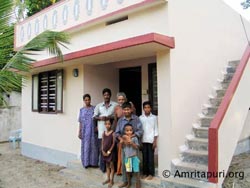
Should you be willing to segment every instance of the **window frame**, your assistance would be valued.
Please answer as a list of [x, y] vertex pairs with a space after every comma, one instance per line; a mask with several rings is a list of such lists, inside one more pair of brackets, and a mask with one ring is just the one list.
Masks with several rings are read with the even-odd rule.
[[[63, 94], [64, 76], [63, 71], [61, 68], [60, 70], [56, 70], [41, 72], [37, 74], [32, 75], [32, 101], [31, 106], [32, 112], [36, 112], [44, 114], [52, 114], [63, 113]], [[53, 111], [49, 111], [49, 107], [48, 102], [46, 111], [42, 111], [41, 108], [41, 85], [41, 79], [42, 75], [47, 75], [48, 85], [47, 89], [49, 90], [49, 75], [54, 73], [56, 75], [55, 86], [55, 110]], [[58, 94], [58, 90], [59, 84], [61, 85], [60, 92], [60, 94]], [[60, 105], [58, 105], [58, 97], [62, 98], [61, 99], [60, 101]], [[37, 94], [36, 100], [34, 94]], [[58, 82], [59, 79], [61, 79], [61, 82]], [[58, 109], [58, 107], [59, 106], [62, 108]], [[35, 107], [35, 103], [37, 103], [37, 104]], [[34, 79], [37, 78], [37, 80]]]
[[[150, 103], [151, 101], [152, 108], [152, 112], [153, 114], [158, 115], [158, 103], [156, 109], [154, 109], [154, 108], [156, 104], [155, 104], [153, 99], [155, 98], [153, 96], [155, 92], [156, 92], [157, 98], [157, 104], [158, 102], [158, 92], [159, 91], [154, 91], [153, 84], [153, 69], [155, 69], [156, 73], [157, 74], [157, 67], [156, 63], [152, 63], [148, 64], [148, 85], [149, 93], [148, 91], [149, 99]], [[158, 84], [157, 75], [156, 76], [156, 85], [158, 89]]]

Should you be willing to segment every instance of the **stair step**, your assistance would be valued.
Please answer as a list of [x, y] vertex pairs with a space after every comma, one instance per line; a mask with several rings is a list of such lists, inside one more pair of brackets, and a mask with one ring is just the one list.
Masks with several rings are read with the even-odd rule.
[[211, 116], [215, 115], [217, 111], [218, 107], [219, 106], [215, 106], [208, 104], [204, 104], [203, 107], [202, 112], [204, 115]]
[[208, 181], [206, 177], [206, 174], [208, 170], [208, 166], [207, 165], [199, 164], [194, 163], [184, 162], [179, 159], [173, 159], [171, 165], [171, 174], [176, 177], [184, 178], [188, 178], [201, 180], [204, 181]]
[[201, 113], [199, 113], [198, 116], [199, 117], [198, 122], [200, 123], [201, 127], [209, 127], [211, 122], [212, 121], [214, 116], [208, 116]]
[[224, 71], [222, 71], [222, 80], [225, 82], [230, 82], [232, 79], [234, 75], [234, 73], [228, 73]]
[[226, 90], [226, 89], [215, 87], [213, 87], [213, 94], [212, 95], [218, 98], [220, 98], [224, 97]]
[[223, 98], [224, 97], [220, 98], [215, 97], [212, 95], [207, 96], [209, 97], [209, 103], [210, 101], [211, 105], [219, 107], [218, 106], [220, 105]]
[[187, 146], [190, 148], [188, 149], [199, 150], [208, 150], [208, 139], [204, 138], [198, 138], [193, 135], [189, 134], [191, 135], [187, 135], [186, 137], [187, 141]]
[[221, 88], [226, 90], [228, 87], [230, 83], [231, 82], [225, 81], [222, 79], [217, 79], [218, 84], [222, 87]]
[[193, 131], [195, 136], [199, 138], [208, 138], [208, 127], [201, 127], [200, 124], [195, 123], [194, 125], [193, 123]]
[[161, 185], [162, 183], [162, 187], [167, 188], [216, 188], [217, 186], [218, 185], [205, 181], [197, 180], [189, 178], [180, 178], [172, 176], [171, 176], [166, 179], [162, 180]]
[[225, 71], [228, 73], [235, 73], [237, 67], [235, 66], [231, 66], [227, 65], [226, 67], [225, 65]]
[[240, 61], [238, 60], [234, 60], [236, 61], [230, 61], [228, 62], [228, 66], [237, 67], [239, 65]]
[[199, 164], [202, 164], [207, 165], [208, 163], [208, 151], [205, 151], [201, 150], [201, 151], [189, 149], [186, 145], [180, 147], [181, 155], [181, 160], [184, 162]]

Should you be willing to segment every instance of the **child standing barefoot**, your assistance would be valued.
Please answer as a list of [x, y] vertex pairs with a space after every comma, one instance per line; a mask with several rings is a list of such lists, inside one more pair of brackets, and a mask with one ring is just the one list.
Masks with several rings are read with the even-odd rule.
[[105, 122], [105, 126], [107, 130], [107, 131], [104, 132], [102, 138], [102, 149], [103, 159], [106, 164], [107, 178], [103, 183], [103, 185], [107, 184], [108, 182], [108, 187], [110, 188], [113, 186], [114, 182], [114, 170], [113, 155], [113, 150], [115, 143], [115, 134], [111, 128], [111, 124], [112, 125], [110, 120], [106, 120]]
[[125, 136], [124, 134], [123, 137], [123, 144], [125, 155], [125, 159], [123, 159], [125, 163], [126, 170], [128, 183], [126, 187], [126, 188], [130, 188], [131, 186], [131, 173], [135, 172], [134, 173], [136, 176], [136, 188], [140, 188], [141, 187], [140, 183], [139, 166], [140, 162], [138, 156], [138, 149], [139, 145], [138, 138], [135, 136], [133, 136], [134, 134], [133, 128], [131, 124], [126, 124], [124, 127]]
[[143, 103], [143, 107], [144, 113], [140, 116], [140, 120], [142, 123], [144, 132], [143, 133], [142, 141], [143, 147], [142, 151], [143, 157], [143, 178], [145, 178], [148, 180], [152, 180], [154, 175], [155, 175], [154, 156], [154, 151], [157, 146], [158, 128], [157, 121], [157, 117], [151, 113], [152, 109], [151, 104], [149, 101], [147, 101]]

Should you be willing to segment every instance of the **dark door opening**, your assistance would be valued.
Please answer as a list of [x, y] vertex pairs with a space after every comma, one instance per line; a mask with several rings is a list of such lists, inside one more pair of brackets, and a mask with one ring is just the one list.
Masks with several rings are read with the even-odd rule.
[[119, 91], [125, 93], [129, 101], [133, 102], [134, 106], [135, 104], [136, 111], [136, 115], [141, 115], [142, 111], [142, 106], [141, 99], [142, 101], [141, 94], [141, 67], [133, 67], [129, 68], [124, 68], [119, 70]]

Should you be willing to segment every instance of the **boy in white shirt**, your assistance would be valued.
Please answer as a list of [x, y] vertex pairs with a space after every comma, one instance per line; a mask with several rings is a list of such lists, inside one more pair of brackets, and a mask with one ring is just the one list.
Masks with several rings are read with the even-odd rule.
[[144, 113], [139, 117], [141, 122], [143, 126], [143, 130], [144, 130], [142, 138], [142, 143], [143, 147], [142, 151], [143, 157], [143, 178], [146, 178], [147, 180], [151, 180], [155, 174], [154, 159], [154, 150], [157, 146], [158, 128], [157, 121], [157, 117], [151, 113], [152, 109], [151, 104], [149, 101], [147, 101], [143, 103], [143, 109]]

